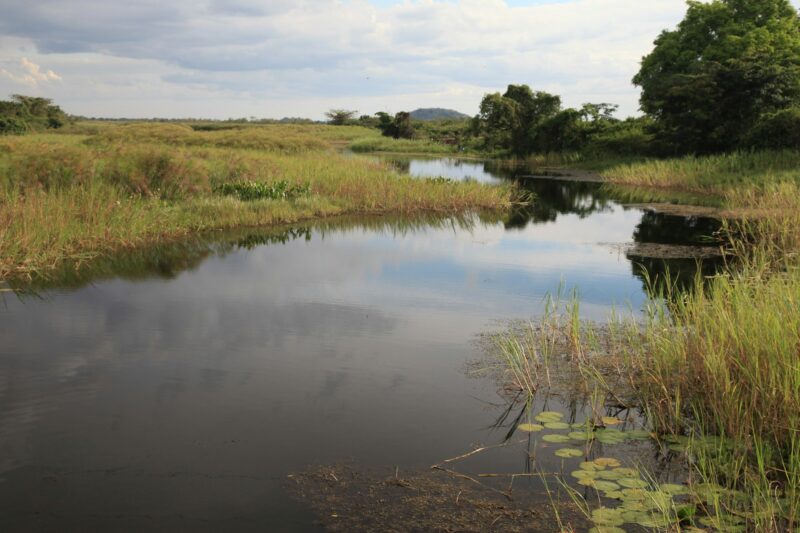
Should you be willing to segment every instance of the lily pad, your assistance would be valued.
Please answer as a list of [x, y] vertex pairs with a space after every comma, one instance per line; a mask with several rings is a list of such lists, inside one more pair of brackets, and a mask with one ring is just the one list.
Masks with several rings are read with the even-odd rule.
[[648, 483], [642, 479], [632, 478], [622, 478], [616, 481], [622, 486], [628, 488], [638, 488], [642, 489], [647, 487]]
[[594, 471], [580, 469], [572, 472], [571, 473], [572, 476], [578, 479], [596, 479], [598, 476], [598, 472]]
[[597, 471], [605, 469], [605, 466], [602, 466], [592, 461], [585, 461], [579, 464], [580, 468], [584, 470]]
[[614, 526], [595, 526], [588, 531], [588, 533], [626, 533], [624, 529]]
[[593, 461], [596, 465], [604, 467], [612, 467], [612, 468], [621, 466], [619, 460], [612, 458], [602, 457], [596, 459]]
[[560, 430], [569, 429], [569, 424], [562, 422], [545, 422], [544, 425], [545, 428], [555, 430]]
[[596, 525], [611, 526], [619, 526], [625, 523], [622, 517], [622, 513], [619, 509], [615, 509], [603, 507], [599, 507], [591, 512], [591, 519]]
[[618, 484], [611, 481], [603, 480], [598, 480], [596, 479], [593, 486], [596, 490], [605, 492], [610, 491], [616, 491], [620, 489], [620, 487]]
[[570, 441], [570, 440], [567, 436], [558, 434], [549, 434], [543, 436], [542, 439], [544, 442], [555, 443], [566, 443]]
[[672, 496], [684, 495], [689, 493], [689, 488], [684, 485], [666, 483], [660, 485], [659, 488], [661, 491]]
[[602, 421], [605, 426], [613, 426], [617, 425], [622, 424], [622, 421], [615, 417], [606, 416], [601, 418]]
[[562, 458], [572, 458], [581, 457], [584, 455], [584, 451], [574, 448], [563, 448], [556, 451], [555, 455]]
[[633, 430], [625, 431], [624, 434], [627, 439], [638, 440], [648, 440], [653, 436], [650, 432], [645, 430], [640, 429], [638, 430]]
[[593, 433], [586, 431], [573, 431], [567, 434], [570, 439], [582, 441], [587, 441], [593, 439], [594, 436]]
[[537, 424], [525, 423], [519, 425], [518, 428], [520, 431], [527, 432], [536, 432], [544, 430], [544, 426]]
[[560, 413], [552, 411], [545, 411], [540, 413], [534, 417], [537, 421], [542, 422], [556, 422], [562, 420], [564, 415]]
[[622, 491], [618, 490], [613, 490], [615, 491], [609, 491], [605, 492], [604, 496], [607, 498], [621, 500], [625, 499], [624, 498], [624, 494]]
[[632, 478], [637, 476], [639, 472], [635, 469], [626, 467], [618, 467], [613, 469], [613, 472], [620, 475], [620, 477], [630, 477]]

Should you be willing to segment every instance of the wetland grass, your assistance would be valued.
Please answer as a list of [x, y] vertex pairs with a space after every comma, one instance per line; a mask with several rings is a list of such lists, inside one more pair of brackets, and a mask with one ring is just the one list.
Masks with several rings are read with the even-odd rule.
[[[326, 138], [348, 134], [329, 131], [328, 127], [309, 127], [302, 142], [291, 139], [307, 127], [289, 126], [281, 142], [293, 142], [291, 149], [263, 141], [267, 138], [281, 138], [281, 126], [201, 133], [179, 125], [136, 125], [102, 128], [96, 136], [65, 134], [34, 135], [0, 140], [0, 278], [44, 276], [65, 261], [80, 263], [116, 250], [169, 239], [192, 232], [248, 226], [264, 226], [343, 214], [454, 214], [479, 210], [501, 210], [510, 207], [516, 195], [513, 187], [421, 180], [399, 174], [380, 163], [344, 156], [330, 149]], [[244, 135], [238, 144], [228, 142], [238, 135]]]
[[[782, 184], [740, 194], [739, 203], [752, 208], [769, 208], [769, 215], [726, 222], [723, 231], [730, 237], [729, 252], [736, 254], [727, 271], [708, 279], [698, 276], [690, 290], [679, 291], [673, 283], [653, 280], [649, 310], [644, 321], [613, 316], [606, 327], [583, 323], [576, 335], [575, 299], [559, 307], [560, 319], [551, 311], [538, 323], [532, 323], [522, 334], [517, 327], [499, 335], [496, 346], [516, 348], [496, 351], [513, 387], [535, 394], [545, 373], [541, 345], [551, 346], [549, 376], [553, 376], [553, 361], [572, 367], [573, 388], [600, 388], [606, 405], [621, 405], [640, 410], [662, 454], [682, 460], [687, 475], [679, 498], [667, 500], [654, 493], [660, 504], [647, 507], [652, 519], [635, 522], [657, 528], [703, 527], [715, 531], [790, 531], [800, 527], [800, 311], [800, 263], [798, 259], [800, 216], [795, 184]], [[611, 490], [599, 509], [611, 509], [589, 515], [600, 529], [617, 527], [630, 521], [623, 514], [628, 499], [618, 500], [617, 490]], [[650, 491], [663, 492], [645, 470], [639, 473]], [[599, 439], [601, 424], [594, 415], [593, 439]], [[539, 381], [522, 380], [519, 375], [539, 377]], [[527, 375], [518, 369], [535, 368]]]

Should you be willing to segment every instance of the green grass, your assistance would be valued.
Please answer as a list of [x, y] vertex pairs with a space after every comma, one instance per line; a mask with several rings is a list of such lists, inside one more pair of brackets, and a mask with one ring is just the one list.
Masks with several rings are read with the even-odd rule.
[[403, 176], [380, 163], [342, 155], [330, 149], [328, 139], [346, 137], [349, 131], [327, 126], [272, 125], [214, 132], [196, 132], [182, 125], [138, 124], [105, 128], [97, 135], [61, 134], [37, 135], [0, 139], [0, 278], [45, 275], [65, 261], [82, 262], [118, 250], [197, 231], [244, 226], [263, 226], [342, 214], [427, 213], [454, 214], [470, 210], [509, 208], [515, 194], [513, 187], [491, 187], [473, 183], [442, 183]]
[[670, 188], [722, 195], [745, 188], [760, 188], [766, 185], [787, 182], [800, 183], [800, 151], [778, 151], [738, 152], [727, 154], [699, 157], [691, 156], [660, 160], [648, 160], [640, 162], [617, 165], [602, 172], [603, 176], [608, 180], [615, 183], [655, 188]]
[[[800, 296], [800, 186], [792, 180], [753, 187], [745, 180], [742, 186], [727, 191], [724, 201], [745, 208], [750, 216], [725, 222], [730, 262], [727, 272], [709, 279], [698, 278], [689, 290], [678, 290], [667, 280], [653, 280], [652, 301], [646, 322], [612, 316], [605, 328], [588, 324], [576, 325], [576, 299], [570, 300], [559, 317], [550, 310], [541, 321], [522, 331], [502, 332], [494, 344], [508, 380], [516, 388], [533, 393], [553, 371], [545, 356], [555, 345], [575, 369], [586, 391], [599, 387], [616, 403], [640, 408], [665, 447], [677, 447], [686, 462], [691, 497], [688, 511], [696, 513], [701, 525], [716, 524], [717, 529], [726, 530], [741, 526], [753, 531], [788, 531], [800, 526]], [[675, 509], [665, 509], [661, 520], [677, 524]]]

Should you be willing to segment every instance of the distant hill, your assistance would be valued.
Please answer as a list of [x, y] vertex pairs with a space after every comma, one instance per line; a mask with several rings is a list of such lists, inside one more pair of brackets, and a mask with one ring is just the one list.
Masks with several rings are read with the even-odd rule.
[[421, 108], [410, 112], [410, 114], [412, 119], [425, 121], [430, 120], [440, 120], [449, 119], [454, 120], [471, 118], [467, 115], [451, 109], [435, 108]]

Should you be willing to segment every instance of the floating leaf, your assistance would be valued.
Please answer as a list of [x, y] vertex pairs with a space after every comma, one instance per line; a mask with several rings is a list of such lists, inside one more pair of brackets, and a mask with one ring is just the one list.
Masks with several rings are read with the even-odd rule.
[[551, 443], [566, 443], [570, 440], [567, 436], [558, 434], [550, 434], [542, 436], [543, 441]]
[[689, 492], [689, 488], [685, 485], [673, 484], [666, 483], [660, 485], [659, 489], [665, 493], [671, 496], [676, 496], [690, 493]]
[[645, 430], [633, 430], [625, 431], [624, 434], [626, 438], [634, 440], [647, 440], [653, 437], [651, 433]]
[[625, 467], [618, 467], [613, 469], [613, 472], [617, 473], [621, 477], [635, 477], [638, 475], [638, 471], [636, 469]]
[[625, 530], [615, 526], [607, 526], [596, 526], [590, 529], [587, 533], [626, 533]]
[[594, 471], [586, 470], [580, 469], [582, 470], [576, 470], [571, 473], [572, 476], [578, 479], [594, 479], [598, 477], [598, 472]]
[[593, 462], [599, 466], [606, 467], [619, 467], [620, 465], [619, 460], [612, 458], [603, 457], [601, 458], [596, 458]]
[[585, 431], [574, 431], [567, 434], [570, 439], [582, 441], [586, 441], [590, 440], [594, 437], [592, 432]]
[[580, 463], [580, 465], [579, 465], [581, 469], [593, 471], [597, 471], [605, 469], [605, 466], [598, 465], [598, 464], [592, 461], [587, 461]]
[[544, 425], [545, 428], [555, 430], [560, 430], [569, 429], [569, 424], [562, 422], [545, 422]]
[[527, 432], [536, 432], [544, 430], [544, 426], [537, 424], [525, 423], [519, 425], [518, 428], [520, 431]]
[[622, 478], [617, 481], [621, 486], [628, 488], [644, 488], [648, 486], [647, 482], [643, 480], [634, 478]]
[[595, 524], [607, 526], [619, 526], [624, 524], [624, 520], [621, 515], [623, 515], [619, 509], [613, 509], [604, 507], [600, 507], [592, 511], [591, 515], [591, 519]]
[[563, 448], [556, 451], [555, 455], [562, 458], [572, 458], [584, 456], [584, 452], [581, 450], [573, 448]]
[[540, 413], [534, 417], [537, 421], [542, 422], [557, 422], [563, 419], [563, 414], [553, 411], [545, 411]]
[[627, 488], [622, 490], [626, 500], [633, 500], [644, 501], [647, 497], [647, 492], [642, 489], [632, 488]]
[[604, 425], [609, 426], [613, 426], [618, 425], [622, 423], [622, 421], [615, 417], [606, 416], [601, 419]]
[[620, 489], [619, 485], [611, 481], [601, 480], [595, 480], [593, 487], [599, 491], [616, 491]]
[[624, 494], [622, 491], [618, 490], [613, 490], [615, 491], [608, 491], [603, 495], [607, 498], [616, 499], [620, 500], [624, 499]]

